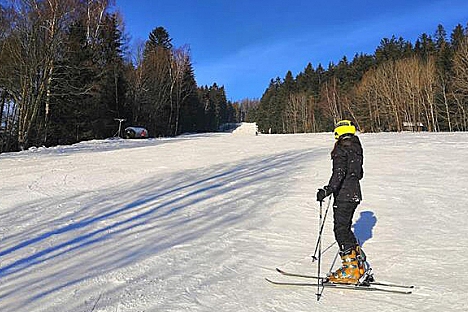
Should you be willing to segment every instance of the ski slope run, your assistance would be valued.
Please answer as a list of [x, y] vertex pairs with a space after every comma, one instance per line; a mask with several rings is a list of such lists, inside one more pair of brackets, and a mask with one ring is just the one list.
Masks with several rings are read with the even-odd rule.
[[[464, 262], [468, 247], [468, 133], [388, 133], [360, 135], [365, 154], [362, 186], [364, 199], [355, 215], [355, 233], [361, 241], [377, 280], [416, 285], [412, 295], [401, 295], [332, 289], [324, 289], [322, 299], [317, 303], [314, 287], [285, 287], [269, 284], [264, 277], [290, 281], [296, 278], [279, 276], [276, 267], [299, 273], [316, 274], [318, 268], [311, 261], [318, 231], [318, 205], [315, 199], [316, 189], [327, 183], [331, 172], [330, 151], [334, 143], [332, 134], [238, 136], [230, 134], [213, 134], [186, 136], [170, 139], [88, 141], [70, 146], [31, 149], [25, 152], [0, 154], [0, 311], [52, 312], [179, 311], [346, 311], [352, 307], [361, 311], [465, 311], [466, 289]], [[323, 242], [322, 273], [330, 270], [336, 254], [330, 212], [325, 225]]]

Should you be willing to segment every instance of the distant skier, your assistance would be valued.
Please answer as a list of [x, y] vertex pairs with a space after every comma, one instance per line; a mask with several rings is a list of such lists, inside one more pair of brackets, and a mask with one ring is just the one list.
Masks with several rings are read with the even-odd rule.
[[357, 284], [364, 273], [365, 269], [365, 255], [358, 243], [354, 234], [351, 230], [353, 215], [362, 198], [360, 185], [360, 181], [363, 176], [363, 150], [359, 138], [355, 135], [356, 131], [355, 125], [350, 120], [342, 120], [337, 123], [334, 131], [334, 135], [336, 140], [331, 156], [333, 164], [332, 174], [328, 184], [317, 191], [317, 201], [322, 201], [332, 193], [334, 197], [333, 211], [334, 215], [334, 230], [335, 238], [340, 249], [340, 254], [343, 266], [329, 276], [329, 281], [333, 283], [344, 283]]

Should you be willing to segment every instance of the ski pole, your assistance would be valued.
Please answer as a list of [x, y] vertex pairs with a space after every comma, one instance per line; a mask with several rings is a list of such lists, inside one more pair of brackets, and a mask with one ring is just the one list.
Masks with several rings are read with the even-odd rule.
[[[321, 242], [321, 237], [323, 232], [325, 221], [327, 216], [331, 201], [331, 197], [330, 196], [328, 203], [325, 213], [324, 218], [322, 223], [321, 216], [321, 211], [320, 214], [320, 222], [319, 226], [320, 230], [319, 229], [319, 234], [316, 245], [314, 253], [312, 257], [312, 262], [318, 260], [317, 256], [317, 252], [319, 245], [320, 240]], [[322, 201], [320, 201], [320, 210], [322, 210]]]
[[[318, 259], [318, 266], [317, 264], [318, 270], [317, 277], [320, 277], [321, 263], [321, 234], [323, 226], [322, 217], [322, 201], [320, 201], [319, 224], [320, 231], [319, 229], [318, 247], [319, 256]], [[320, 289], [320, 278], [317, 278], [317, 291], [316, 295], [317, 297], [317, 301], [319, 301], [321, 296]]]
[[331, 265], [329, 271], [329, 273], [330, 275], [333, 270], [333, 268], [337, 260], [339, 255], [340, 249], [338, 249], [338, 250]]

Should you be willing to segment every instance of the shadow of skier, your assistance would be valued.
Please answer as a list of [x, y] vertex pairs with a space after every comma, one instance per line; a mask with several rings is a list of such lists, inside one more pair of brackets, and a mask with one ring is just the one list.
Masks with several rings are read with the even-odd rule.
[[362, 211], [359, 218], [353, 226], [355, 236], [361, 246], [366, 242], [374, 236], [372, 232], [377, 222], [377, 219], [372, 211]]

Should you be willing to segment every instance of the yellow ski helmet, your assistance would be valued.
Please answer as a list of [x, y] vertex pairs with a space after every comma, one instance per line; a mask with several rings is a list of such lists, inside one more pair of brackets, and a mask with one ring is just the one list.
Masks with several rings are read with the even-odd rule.
[[335, 126], [334, 133], [335, 139], [338, 140], [341, 136], [346, 134], [350, 134], [354, 135], [356, 132], [356, 128], [353, 122], [349, 120], [342, 120], [338, 122], [337, 122]]

